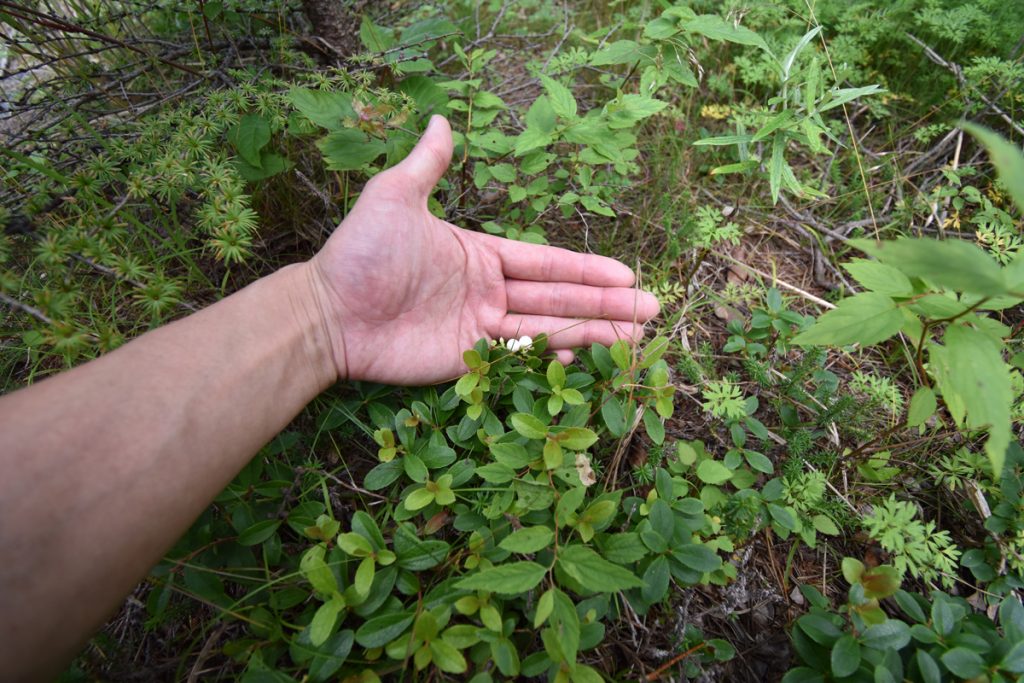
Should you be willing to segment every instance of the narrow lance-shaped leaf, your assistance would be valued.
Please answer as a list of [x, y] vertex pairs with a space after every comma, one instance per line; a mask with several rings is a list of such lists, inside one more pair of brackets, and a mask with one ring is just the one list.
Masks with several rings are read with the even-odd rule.
[[842, 89], [836, 90], [830, 93], [831, 97], [822, 105], [819, 107], [819, 111], [823, 112], [833, 108], [838, 107], [850, 101], [866, 95], [876, 94], [884, 91], [880, 86], [876, 85], [862, 87]]

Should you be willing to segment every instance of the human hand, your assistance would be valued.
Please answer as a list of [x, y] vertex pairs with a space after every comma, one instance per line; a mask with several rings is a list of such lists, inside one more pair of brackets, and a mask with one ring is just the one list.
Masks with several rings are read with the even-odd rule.
[[459, 228], [430, 214], [427, 198], [448, 167], [453, 149], [451, 130], [444, 117], [434, 116], [420, 141], [403, 162], [371, 179], [348, 216], [309, 264], [316, 294], [339, 378], [416, 386], [451, 379], [465, 371], [461, 354], [481, 338], [550, 335], [549, 346], [564, 363], [572, 360], [571, 348], [598, 342], [608, 345], [623, 337], [635, 341], [642, 336], [643, 326], [660, 308], [654, 296], [631, 287], [635, 279], [631, 269], [613, 259], [509, 240]]

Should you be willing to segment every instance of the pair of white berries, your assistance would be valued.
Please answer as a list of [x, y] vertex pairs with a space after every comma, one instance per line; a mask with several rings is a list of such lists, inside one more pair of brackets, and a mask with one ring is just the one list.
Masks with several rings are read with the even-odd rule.
[[517, 339], [510, 339], [507, 341], [501, 340], [509, 351], [514, 353], [519, 351], [526, 352], [532, 348], [533, 339], [529, 336], [525, 335]]

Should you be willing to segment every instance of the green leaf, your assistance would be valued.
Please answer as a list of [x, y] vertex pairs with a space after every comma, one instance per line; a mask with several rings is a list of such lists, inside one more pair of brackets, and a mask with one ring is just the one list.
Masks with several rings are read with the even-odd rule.
[[359, 31], [360, 39], [366, 49], [371, 52], [378, 53], [384, 52], [395, 46], [395, 39], [387, 30], [375, 25], [367, 15], [363, 15]]
[[641, 596], [645, 602], [653, 603], [662, 599], [667, 595], [670, 579], [669, 563], [666, 557], [662, 555], [655, 558], [647, 568], [643, 577], [643, 586], [641, 590]]
[[754, 135], [750, 142], [757, 142], [768, 137], [772, 133], [784, 126], [793, 118], [793, 110], [789, 109], [785, 109], [769, 119]]
[[261, 116], [254, 114], [245, 114], [234, 128], [231, 137], [231, 141], [242, 158], [252, 166], [258, 168], [262, 166], [260, 150], [269, 143], [271, 136], [269, 123]]
[[797, 43], [795, 47], [790, 51], [781, 63], [782, 74], [784, 82], [788, 80], [794, 63], [798, 55], [821, 30], [821, 26], [817, 26], [805, 33]]
[[527, 451], [523, 446], [517, 443], [492, 443], [490, 446], [490, 452], [497, 462], [510, 468], [521, 468], [527, 466], [536, 459], [536, 456]]
[[665, 432], [664, 423], [657, 413], [648, 407], [644, 409], [643, 416], [643, 421], [646, 433], [651, 440], [657, 445], [662, 445], [665, 437]]
[[673, 557], [682, 564], [692, 569], [703, 573], [715, 571], [722, 566], [721, 558], [712, 549], [705, 545], [692, 543], [679, 546], [672, 551]]
[[893, 597], [900, 608], [905, 614], [918, 623], [923, 623], [927, 621], [927, 616], [913, 595], [903, 590], [897, 590]]
[[548, 429], [546, 425], [533, 415], [526, 413], [515, 413], [510, 416], [510, 421], [514, 429], [521, 435], [529, 439], [543, 439], [547, 437]]
[[350, 630], [345, 630], [331, 636], [317, 651], [309, 665], [309, 680], [316, 682], [328, 680], [344, 663], [351, 651], [354, 640], [354, 633]]
[[592, 55], [590, 63], [594, 66], [600, 66], [622, 64], [631, 64], [637, 61], [643, 55], [640, 51], [640, 46], [635, 41], [629, 40], [619, 40], [606, 45]]
[[1022, 606], [1021, 601], [1013, 595], [1007, 595], [1000, 604], [998, 612], [999, 616], [999, 621], [1008, 637], [1024, 642], [1024, 606]]
[[367, 473], [363, 483], [365, 488], [372, 491], [376, 491], [384, 488], [392, 484], [403, 474], [404, 470], [402, 463], [398, 460], [382, 463], [376, 466]]
[[560, 568], [587, 590], [599, 592], [614, 592], [643, 586], [643, 582], [630, 571], [601, 557], [591, 548], [581, 545], [572, 545], [562, 549], [558, 555], [557, 561]]
[[800, 345], [845, 345], [855, 343], [866, 345], [876, 344], [889, 338], [898, 332], [903, 322], [903, 316], [891, 298], [885, 295], [873, 292], [866, 292], [841, 300], [835, 309], [827, 312], [819, 318], [812, 327], [794, 337], [793, 343]]
[[620, 370], [625, 371], [630, 369], [632, 362], [631, 352], [628, 344], [622, 340], [618, 340], [609, 348], [609, 352], [612, 359]]
[[398, 566], [409, 571], [420, 571], [431, 568], [445, 561], [450, 547], [446, 542], [439, 540], [423, 540], [418, 536], [414, 527], [407, 524], [402, 524], [394, 536], [394, 544], [395, 552], [398, 558]]
[[418, 488], [408, 494], [404, 502], [406, 509], [413, 511], [419, 510], [434, 502], [435, 494], [431, 491], [425, 488]]
[[[525, 119], [526, 127], [527, 131], [534, 130], [544, 134], [550, 134], [554, 132], [557, 122], [554, 108], [549, 97], [542, 95], [536, 99], [527, 112]], [[516, 155], [520, 154], [517, 144]]]
[[423, 483], [427, 481], [429, 474], [426, 466], [423, 462], [421, 458], [414, 454], [410, 453], [404, 456], [402, 460], [404, 470], [409, 478], [416, 483]]
[[667, 102], [655, 99], [647, 96], [635, 94], [625, 94], [606, 105], [605, 109], [610, 113], [611, 120], [609, 124], [612, 128], [626, 127], [636, 122], [658, 113], [668, 106]]
[[956, 626], [954, 613], [947, 601], [940, 598], [934, 600], [931, 611], [932, 625], [934, 629], [940, 636], [945, 637], [951, 635]]
[[867, 647], [882, 650], [899, 650], [906, 646], [911, 641], [910, 630], [906, 623], [897, 619], [888, 619], [883, 623], [870, 626], [862, 633], [862, 642]]
[[970, 123], [965, 123], [960, 126], [979, 140], [988, 150], [992, 163], [998, 171], [999, 178], [1007, 188], [1019, 211], [1024, 212], [1024, 155], [1019, 147], [1006, 140], [996, 133], [976, 124]]
[[865, 571], [865, 566], [861, 561], [854, 558], [846, 557], [841, 561], [841, 569], [844, 579], [851, 585], [859, 584], [862, 577]]
[[[527, 127], [519, 136], [515, 138], [514, 156], [520, 157], [532, 151], [545, 147], [554, 141], [554, 136], [551, 132], [543, 131], [538, 128]], [[522, 194], [525, 196], [525, 189]]]
[[864, 259], [856, 259], [843, 265], [844, 269], [848, 271], [854, 279], [864, 287], [872, 291], [894, 297], [905, 297], [913, 294], [913, 286], [908, 277], [895, 267], [876, 261]]
[[478, 384], [481, 376], [477, 372], [472, 372], [464, 375], [455, 383], [455, 393], [461, 397], [469, 397]]
[[1024, 673], [1024, 642], [1017, 642], [1001, 660], [1000, 667], [1008, 671], [1015, 673]]
[[356, 129], [344, 128], [330, 133], [316, 143], [324, 158], [328, 170], [336, 170], [343, 171], [360, 169], [368, 163], [374, 160], [386, 150], [383, 141], [369, 139], [366, 134]]
[[252, 525], [240, 534], [238, 538], [238, 544], [245, 546], [251, 546], [261, 543], [271, 537], [276, 531], [281, 524], [281, 520], [263, 520]]
[[382, 647], [404, 633], [414, 620], [415, 614], [411, 612], [398, 612], [368, 619], [356, 632], [355, 639], [363, 648], [373, 648]]
[[545, 444], [543, 450], [543, 458], [546, 469], [551, 470], [561, 467], [564, 463], [564, 453], [560, 445], [555, 440], [548, 440]]
[[860, 665], [861, 658], [860, 647], [856, 639], [851, 635], [843, 635], [832, 648], [830, 661], [832, 673], [837, 677], [844, 677], [853, 674]]
[[915, 656], [922, 679], [926, 683], [941, 683], [942, 679], [941, 671], [937, 663], [931, 655], [923, 648], [917, 650]]
[[823, 112], [840, 106], [848, 102], [863, 96], [885, 92], [878, 84], [855, 88], [837, 89], [829, 92], [825, 103], [818, 107], [818, 112]]
[[291, 162], [283, 156], [263, 149], [260, 154], [261, 167], [256, 167], [251, 165], [243, 159], [235, 159], [235, 167], [239, 173], [246, 181], [253, 182], [269, 178], [291, 167]]
[[699, 463], [696, 470], [697, 477], [706, 484], [720, 484], [729, 480], [733, 475], [733, 471], [720, 462], [711, 459], [707, 459]]
[[713, 168], [709, 173], [709, 175], [722, 175], [740, 172], [743, 172], [757, 168], [759, 164], [759, 162], [755, 160], [748, 160], [746, 161], [723, 165]]
[[513, 595], [526, 592], [537, 586], [543, 578], [547, 570], [543, 566], [531, 561], [506, 563], [477, 572], [459, 580], [455, 587], [464, 590], [475, 590], [486, 591], [506, 595]]
[[602, 397], [601, 414], [610, 434], [615, 437], [620, 437], [624, 435], [627, 427], [626, 420], [622, 404], [617, 396], [610, 392], [605, 392]]
[[330, 594], [337, 592], [338, 588], [336, 579], [324, 560], [326, 549], [324, 545], [316, 545], [305, 552], [300, 561], [300, 571], [304, 578], [310, 582], [315, 590], [321, 593]]
[[342, 128], [344, 119], [355, 119], [355, 114], [352, 105], [352, 98], [350, 94], [339, 92], [329, 92], [297, 87], [293, 87], [288, 94], [288, 98], [292, 105], [307, 118], [314, 123], [330, 130], [336, 130]]
[[680, 31], [676, 20], [663, 16], [650, 21], [645, 27], [644, 32], [644, 37], [654, 40], [662, 40], [671, 37]]
[[536, 526], [519, 529], [508, 536], [499, 543], [499, 547], [508, 551], [523, 554], [535, 553], [550, 546], [554, 540], [554, 533], [550, 528], [543, 526]]
[[576, 511], [582, 503], [586, 493], [586, 489], [583, 486], [575, 487], [563, 493], [556, 506], [555, 511], [555, 517], [556, 525], [563, 526], [568, 523], [570, 515]]
[[533, 621], [534, 630], [538, 628], [549, 618], [553, 610], [554, 606], [555, 589], [552, 588], [544, 592], [540, 599], [538, 600], [535, 615]]
[[496, 94], [486, 91], [477, 91], [473, 96], [472, 100], [474, 105], [477, 109], [503, 109], [507, 107], [504, 101]]
[[577, 664], [575, 668], [570, 674], [570, 679], [571, 683], [604, 683], [605, 678], [594, 668], [584, 664]]
[[568, 427], [562, 429], [555, 434], [555, 438], [560, 445], [570, 450], [577, 451], [585, 450], [594, 444], [598, 439], [597, 434], [591, 430], [583, 427]]
[[842, 636], [842, 633], [836, 625], [827, 617], [820, 614], [810, 613], [799, 618], [797, 623], [804, 632], [816, 643], [830, 647]]
[[737, 26], [718, 15], [700, 15], [691, 20], [683, 22], [683, 27], [690, 32], [698, 33], [714, 40], [722, 40], [735, 43], [759, 47], [770, 55], [771, 51], [766, 42], [756, 33], [742, 26]]
[[364, 597], [369, 595], [370, 589], [375, 573], [375, 560], [371, 557], [365, 557], [360, 563], [354, 577], [353, 585], [357, 594]]
[[515, 181], [516, 175], [515, 167], [508, 163], [500, 163], [489, 167], [489, 171], [492, 177], [500, 182], [511, 183]]
[[580, 201], [586, 209], [600, 215], [604, 215], [610, 217], [614, 217], [616, 216], [615, 212], [596, 196], [585, 194], [580, 197]]
[[936, 398], [933, 390], [929, 387], [921, 386], [914, 394], [911, 399], [908, 411], [907, 424], [910, 427], [914, 427], [924, 424], [926, 420], [934, 414], [937, 407]]
[[463, 655], [454, 647], [443, 639], [434, 639], [429, 642], [429, 647], [432, 657], [433, 663], [442, 671], [449, 673], [457, 674], [464, 673], [467, 669], [467, 663]]
[[983, 296], [994, 296], [1006, 293], [1007, 288], [1001, 267], [979, 247], [972, 243], [957, 239], [937, 240], [925, 238], [901, 238], [897, 240], [877, 243], [867, 240], [852, 240], [851, 244], [899, 270], [909, 277], [920, 277], [928, 280], [937, 286]]
[[516, 472], [509, 466], [500, 462], [496, 462], [474, 468], [475, 474], [489, 483], [500, 484], [508, 482], [515, 478]]
[[734, 135], [720, 136], [705, 138], [692, 142], [693, 146], [719, 146], [739, 144], [746, 144], [752, 142], [752, 135], [747, 135]]
[[625, 532], [605, 536], [601, 541], [601, 554], [607, 559], [618, 564], [630, 564], [638, 561], [647, 555], [648, 551], [642, 542], [639, 535], [633, 532]]
[[943, 654], [940, 659], [950, 672], [963, 679], [971, 679], [981, 675], [984, 671], [984, 661], [978, 653], [965, 647], [954, 647]]
[[343, 606], [343, 602], [339, 599], [334, 599], [322, 604], [317, 610], [310, 624], [310, 641], [313, 645], [318, 647], [324, 643], [331, 634], [335, 625], [338, 616]]
[[944, 347], [932, 345], [930, 355], [932, 370], [947, 407], [957, 423], [973, 429], [988, 429], [989, 437], [984, 446], [996, 476], [1001, 473], [1006, 450], [1011, 441], [1011, 409], [1013, 398], [1009, 368], [1003, 360], [1000, 348], [1001, 344], [980, 331], [960, 325], [950, 325], [943, 336]]
[[556, 360], [552, 360], [549, 364], [546, 372], [546, 376], [549, 384], [552, 388], [557, 387], [564, 387], [566, 380], [566, 374], [564, 368], [560, 362]]
[[812, 519], [812, 524], [815, 530], [826, 535], [840, 535], [840, 530], [831, 518], [824, 514], [815, 514]]
[[541, 74], [540, 79], [541, 83], [550, 99], [551, 106], [555, 114], [563, 118], [570, 119], [575, 117], [577, 112], [577, 104], [570, 90], [562, 84], [548, 76]]
[[777, 204], [785, 169], [789, 167], [785, 157], [786, 142], [788, 138], [784, 132], [779, 132], [774, 135], [772, 142], [772, 149], [769, 161], [769, 172], [770, 190], [773, 202]]
[[770, 459], [764, 455], [756, 451], [744, 450], [744, 457], [752, 469], [767, 474], [773, 473], [774, 469]]
[[373, 553], [373, 548], [369, 540], [362, 535], [354, 532], [340, 534], [337, 538], [337, 544], [346, 554], [352, 557], [367, 557]]
[[781, 683], [822, 683], [824, 679], [820, 673], [813, 669], [801, 666], [790, 669], [783, 677]]
[[773, 520], [783, 528], [795, 532], [798, 526], [798, 521], [789, 508], [784, 507], [774, 504], [769, 503], [767, 506], [768, 511]]

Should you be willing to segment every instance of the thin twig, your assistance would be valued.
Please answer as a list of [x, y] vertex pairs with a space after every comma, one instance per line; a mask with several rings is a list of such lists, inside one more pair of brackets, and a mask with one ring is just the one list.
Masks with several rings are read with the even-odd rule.
[[1024, 136], [1024, 128], [1015, 122], [1006, 112], [979, 90], [970, 86], [963, 74], [962, 68], [956, 63], [946, 60], [932, 48], [912, 34], [908, 32], [904, 34], [913, 42], [922, 48], [930, 61], [949, 70], [954, 76], [959, 86], [966, 91], [973, 90], [984, 103], [1020, 135]]
[[716, 255], [744, 268], [760, 277], [770, 280], [774, 283], [805, 298], [810, 301], [826, 309], [835, 309], [836, 305], [818, 297], [794, 285], [788, 283], [780, 279], [777, 275], [773, 275], [766, 273], [725, 253], [721, 253]]
[[40, 310], [30, 305], [24, 303], [1, 292], [0, 293], [0, 303], [3, 303], [14, 309], [27, 314], [48, 325], [54, 325], [54, 321]]
[[651, 673], [646, 676], [645, 680], [650, 682], [658, 680], [664, 672], [690, 655], [695, 653], [707, 647], [707, 642], [702, 642], [677, 655]]

